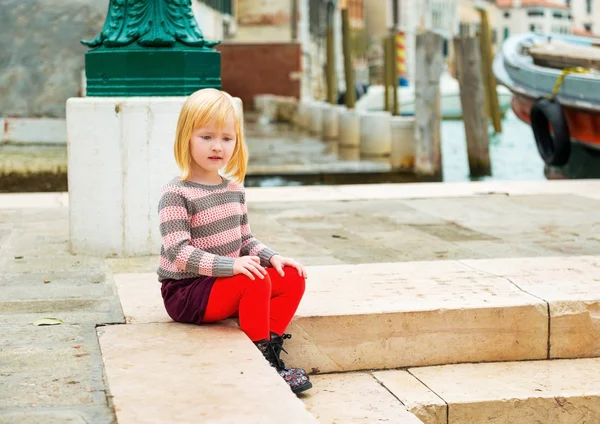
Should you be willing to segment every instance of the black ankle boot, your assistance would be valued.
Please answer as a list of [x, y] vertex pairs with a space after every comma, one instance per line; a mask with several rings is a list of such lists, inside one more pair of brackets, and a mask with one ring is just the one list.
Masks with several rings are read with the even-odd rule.
[[254, 342], [254, 343], [261, 352], [265, 358], [270, 364], [286, 382], [294, 393], [300, 393], [313, 387], [307, 375], [298, 373], [297, 371], [286, 369], [284, 364], [278, 358], [270, 341], [266, 339]]
[[[270, 341], [276, 356], [281, 365], [285, 368], [285, 364], [280, 357], [282, 351], [288, 354], [288, 352], [283, 348], [284, 340], [289, 339], [293, 336], [290, 334], [285, 334], [285, 333], [281, 336], [271, 331], [270, 336]], [[301, 374], [306, 375], [306, 371], [301, 368], [287, 368], [293, 370]]]

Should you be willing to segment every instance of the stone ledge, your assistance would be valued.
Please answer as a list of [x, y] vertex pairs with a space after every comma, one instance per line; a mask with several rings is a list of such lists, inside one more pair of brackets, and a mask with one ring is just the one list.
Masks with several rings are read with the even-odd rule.
[[547, 357], [548, 326], [547, 305], [543, 301], [525, 293], [503, 278], [491, 276], [475, 271], [454, 261], [326, 266], [310, 268], [306, 295], [288, 331], [295, 337], [289, 343], [289, 362], [317, 373], [469, 362], [542, 359]]
[[247, 199], [250, 204], [254, 202], [272, 202], [276, 199], [281, 202], [332, 201], [402, 199], [442, 198], [455, 197], [469, 197], [487, 195], [556, 195], [567, 194], [595, 198], [600, 190], [600, 180], [553, 180], [536, 182], [507, 182], [493, 181], [469, 182], [376, 184], [325, 186], [275, 187], [247, 188]]
[[413, 404], [408, 408], [426, 423], [437, 424], [487, 423], [494, 424], [508, 423], [523, 424], [535, 422], [572, 424], [586, 422], [600, 422], [600, 359], [577, 359], [573, 360], [530, 361], [482, 364], [463, 364], [409, 369], [407, 370], [448, 405], [448, 419], [443, 415], [440, 420], [426, 420], [427, 415], [418, 415], [418, 409], [438, 408], [440, 404], [436, 397], [432, 402], [423, 398], [420, 393], [414, 394], [404, 386], [395, 384], [398, 374], [406, 371], [387, 371], [377, 373], [377, 377], [396, 397]]
[[[316, 372], [380, 369], [462, 362], [537, 359], [547, 358], [548, 320], [546, 303], [520, 290], [507, 280], [480, 272], [454, 261], [351, 265], [309, 267], [306, 295], [288, 331], [296, 336], [289, 341], [289, 363]], [[155, 274], [116, 274], [115, 279], [127, 321], [133, 323], [171, 321], [164, 310]]]
[[308, 412], [300, 399], [293, 394], [283, 379], [268, 364], [257, 349], [239, 329], [229, 326], [202, 326], [157, 323], [111, 326], [98, 328], [99, 340], [114, 407], [119, 424], [140, 424], [161, 422], [194, 423], [202, 422], [219, 423], [281, 423], [283, 416], [288, 423], [317, 423], [316, 419]]
[[68, 206], [68, 193], [64, 192], [58, 192], [54, 193], [18, 193], [0, 194], [0, 209], [20, 209], [53, 208], [60, 208]]
[[600, 257], [594, 256], [534, 258], [517, 258], [500, 260], [475, 260], [461, 261], [466, 265], [489, 274], [502, 275], [517, 285], [523, 290], [548, 302], [550, 311], [550, 358], [569, 358], [600, 357]]

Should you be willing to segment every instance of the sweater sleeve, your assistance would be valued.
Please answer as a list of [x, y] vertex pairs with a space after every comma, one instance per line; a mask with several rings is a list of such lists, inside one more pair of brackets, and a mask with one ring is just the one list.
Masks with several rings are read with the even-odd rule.
[[179, 270], [206, 276], [224, 277], [233, 275], [234, 258], [212, 254], [194, 247], [191, 243], [190, 224], [190, 216], [187, 206], [187, 201], [183, 195], [173, 191], [164, 191], [159, 204], [159, 214], [160, 228], [165, 255]]
[[245, 194], [243, 191], [242, 196], [242, 212], [241, 231], [242, 237], [241, 256], [258, 256], [261, 260], [261, 265], [265, 266], [269, 266], [271, 257], [279, 253], [272, 250], [263, 244], [252, 235], [247, 213], [247, 208], [245, 200]]

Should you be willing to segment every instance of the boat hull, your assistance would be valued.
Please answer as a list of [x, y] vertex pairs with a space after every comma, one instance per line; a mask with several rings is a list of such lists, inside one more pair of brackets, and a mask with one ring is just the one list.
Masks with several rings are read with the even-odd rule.
[[[600, 114], [595, 113], [588, 111], [563, 106], [563, 110], [569, 129], [570, 136], [572, 141], [581, 143], [596, 150], [600, 150]], [[512, 109], [518, 118], [527, 124], [531, 125], [530, 111], [535, 101], [534, 99], [514, 92], [511, 104]]]

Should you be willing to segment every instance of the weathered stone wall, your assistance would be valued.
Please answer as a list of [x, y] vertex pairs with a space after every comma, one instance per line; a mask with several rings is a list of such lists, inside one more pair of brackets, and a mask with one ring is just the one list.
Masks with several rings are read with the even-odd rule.
[[84, 55], [88, 48], [80, 44], [80, 40], [93, 38], [102, 28], [108, 7], [108, 0], [1, 0], [0, 8], [0, 116], [37, 117], [65, 117], [65, 103], [68, 98], [80, 95], [81, 73], [84, 67]]

